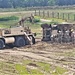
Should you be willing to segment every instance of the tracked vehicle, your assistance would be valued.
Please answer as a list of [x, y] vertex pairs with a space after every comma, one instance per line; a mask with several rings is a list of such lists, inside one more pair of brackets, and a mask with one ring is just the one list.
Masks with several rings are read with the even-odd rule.
[[71, 43], [69, 42], [75, 43], [75, 24], [66, 23], [64, 24], [50, 25], [46, 24], [42, 24], [41, 26], [43, 30], [43, 34], [42, 41], [48, 41], [60, 43]]
[[29, 28], [30, 27], [25, 27], [24, 25], [24, 21], [27, 19], [29, 19], [30, 21], [31, 17], [27, 17], [22, 19], [17, 23], [18, 25], [17, 26], [8, 28], [9, 29], [0, 29], [0, 49], [3, 49], [6, 45], [14, 47], [13, 46], [19, 47], [31, 44], [35, 44], [35, 40], [34, 35]]

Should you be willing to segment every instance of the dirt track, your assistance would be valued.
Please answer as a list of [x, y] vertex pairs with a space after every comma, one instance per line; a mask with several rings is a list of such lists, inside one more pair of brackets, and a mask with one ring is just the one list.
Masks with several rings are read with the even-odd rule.
[[35, 44], [36, 45], [28, 46], [19, 48], [15, 48], [17, 47], [11, 49], [11, 48], [6, 49], [2, 50], [0, 50], [0, 61], [6, 62], [17, 63], [22, 63], [20, 62], [26, 59], [29, 59], [35, 61], [43, 61], [47, 63], [49, 63], [56, 66], [60, 66], [65, 68], [69, 70], [70, 71], [66, 74], [71, 75], [75, 75], [72, 73], [75, 73], [75, 47], [74, 49], [75, 45], [67, 44], [68, 45], [64, 44], [59, 45], [61, 44], [51, 44], [48, 42], [49, 43], [41, 42], [40, 41]]

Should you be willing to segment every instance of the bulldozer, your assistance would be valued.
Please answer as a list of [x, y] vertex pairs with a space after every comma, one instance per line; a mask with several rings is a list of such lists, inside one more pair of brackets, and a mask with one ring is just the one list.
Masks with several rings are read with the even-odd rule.
[[30, 28], [29, 27], [25, 27], [24, 24], [24, 23], [27, 19], [31, 21], [32, 17], [25, 17], [27, 18], [22, 18], [17, 24], [14, 28], [14, 26], [9, 28], [6, 28], [2, 29], [1, 27], [0, 32], [0, 49], [2, 49], [8, 45], [10, 47], [11, 46], [15, 47], [13, 46], [17, 47], [21, 47], [27, 45], [31, 44], [29, 45], [34, 44], [35, 44], [35, 40], [34, 33], [32, 33]]

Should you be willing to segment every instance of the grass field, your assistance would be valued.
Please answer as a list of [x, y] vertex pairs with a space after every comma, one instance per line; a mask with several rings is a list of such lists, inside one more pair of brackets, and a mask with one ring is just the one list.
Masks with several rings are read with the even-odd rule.
[[[52, 9], [48, 10], [43, 10], [45, 9], [41, 10], [36, 10], [35, 14], [40, 16], [50, 18], [48, 17], [53, 18], [57, 18], [62, 19], [66, 21], [73, 22], [75, 21], [75, 10], [69, 9], [54, 9], [50, 10]], [[53, 14], [52, 15], [52, 13], [53, 13]]]
[[[28, 16], [32, 14], [35, 14], [35, 11], [25, 11], [23, 10], [22, 12], [19, 8], [19, 11], [18, 12], [17, 11], [15, 11], [16, 9], [11, 9], [13, 12], [9, 12], [10, 9], [8, 9], [8, 12], [4, 12], [2, 11], [3, 9], [0, 9], [0, 17], [15, 16], [19, 17], [19, 19], [25, 16]], [[64, 18], [62, 17], [62, 13], [70, 13], [70, 20], [72, 20], [73, 21], [74, 20], [74, 13], [75, 13], [75, 10], [71, 10], [71, 9], [65, 9], [63, 10], [63, 9], [56, 9], [56, 10], [55, 9], [46, 10], [45, 12], [46, 12], [46, 15], [45, 16], [47, 16], [47, 11], [49, 11], [51, 13], [51, 12], [54, 12], [57, 13], [57, 12], [61, 13], [60, 16], [59, 22], [60, 22], [61, 18]], [[6, 27], [7, 26], [8, 27], [8, 25], [14, 25], [16, 22], [18, 22], [18, 20], [15, 21], [3, 22], [0, 21], [0, 25], [3, 27]], [[64, 15], [64, 17], [66, 19], [69, 18], [67, 17], [67, 14]], [[49, 18], [49, 15], [47, 19], [49, 18], [49, 19], [52, 19], [52, 18]], [[4, 9], [4, 10], [7, 10], [7, 9]], [[37, 10], [37, 12], [40, 12]], [[40, 11], [42, 12], [43, 10]], [[4, 25], [4, 26], [1, 25]], [[42, 15], [42, 13], [41, 14]], [[50, 16], [52, 16], [50, 15]], [[54, 20], [54, 18], [53, 19]], [[2, 11], [2, 12], [1, 11]], [[38, 13], [37, 13], [38, 14]], [[45, 17], [44, 17], [45, 18]], [[56, 19], [56, 18], [55, 18]], [[57, 20], [56, 20], [57, 21]]]
[[21, 62], [21, 64], [17, 63], [19, 64], [6, 63], [0, 62], [0, 70], [2, 74], [1, 75], [5, 74], [6, 72], [6, 75], [10, 74], [21, 75], [36, 75], [34, 74], [39, 75], [43, 75], [49, 73], [50, 74], [51, 72], [51, 75], [56, 75], [60, 74], [61, 75], [68, 71], [69, 70], [64, 69], [64, 68], [51, 65], [47, 63], [41, 62], [34, 62], [31, 60], [23, 60], [25, 61]]

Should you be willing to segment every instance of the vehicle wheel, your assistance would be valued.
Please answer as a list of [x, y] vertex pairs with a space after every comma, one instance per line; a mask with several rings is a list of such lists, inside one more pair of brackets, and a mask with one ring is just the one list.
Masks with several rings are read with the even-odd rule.
[[25, 40], [23, 37], [18, 37], [16, 40], [15, 44], [17, 47], [21, 47], [26, 45]]
[[3, 49], [5, 44], [4, 43], [4, 42], [1, 38], [0, 41], [0, 49]]
[[35, 38], [33, 36], [29, 36], [29, 37], [31, 40], [32, 44], [35, 44]]

